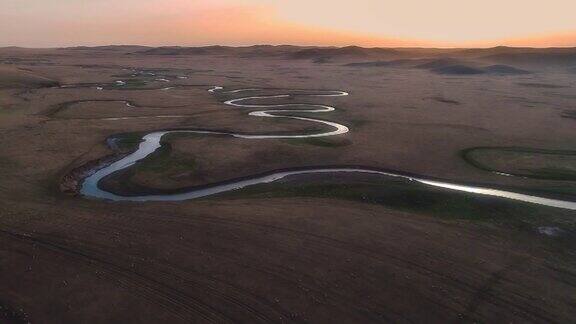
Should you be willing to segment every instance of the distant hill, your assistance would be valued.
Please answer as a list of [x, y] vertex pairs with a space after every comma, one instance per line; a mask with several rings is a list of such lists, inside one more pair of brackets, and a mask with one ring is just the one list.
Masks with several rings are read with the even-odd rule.
[[402, 54], [395, 49], [377, 48], [364, 48], [356, 46], [347, 46], [349, 47], [335, 48], [310, 48], [297, 51], [288, 56], [293, 59], [313, 59], [326, 58], [330, 59], [339, 58], [357, 58], [380, 57], [394, 57], [399, 56]]
[[399, 52], [393, 49], [375, 48], [364, 48], [356, 46], [351, 46], [339, 48], [335, 47], [302, 47], [287, 45], [280, 45], [276, 46], [270, 45], [254, 45], [256, 46], [239, 47], [217, 46], [195, 47], [163, 47], [151, 48], [137, 52], [137, 54], [150, 55], [236, 55], [240, 57], [279, 57], [298, 60], [312, 60], [318, 62], [328, 62], [333, 59], [344, 58], [394, 57], [401, 55]]
[[356, 67], [384, 67], [395, 66], [394, 61], [372, 61], [368, 62], [358, 62], [345, 64], [345, 66]]
[[486, 48], [478, 48], [464, 49], [456, 51], [452, 54], [456, 55], [476, 57], [492, 55], [505, 54], [525, 53], [537, 49], [532, 48], [518, 47], [496, 46], [498, 47]]
[[462, 60], [450, 57], [442, 57], [440, 58], [429, 58], [401, 59], [385, 61], [378, 61], [358, 62], [346, 64], [346, 66], [357, 67], [405, 67], [421, 69], [428, 69], [428, 70], [441, 68], [449, 66], [456, 65], [476, 64], [476, 63], [464, 61]]
[[482, 67], [459, 64], [455, 65], [450, 65], [437, 68], [431, 69], [431, 71], [438, 74], [449, 75], [477, 75], [484, 74], [499, 75], [503, 76], [508, 75], [521, 75], [528, 74], [532, 73], [532, 72], [505, 65], [494, 65]]
[[475, 75], [482, 74], [486, 73], [486, 71], [481, 69], [465, 65], [447, 65], [449, 66], [445, 66], [437, 68], [432, 69], [431, 71], [438, 74], [449, 75]]
[[412, 68], [434, 61], [431, 59], [398, 59], [394, 60], [389, 60], [387, 61], [383, 60], [373, 61], [357, 62], [345, 64], [345, 66], [356, 67], [366, 67], [364, 68], [373, 67], [408, 67]]
[[576, 51], [573, 53], [568, 52], [566, 53], [526, 53], [504, 54], [497, 54], [483, 57], [484, 60], [505, 64], [535, 65], [548, 66], [563, 66], [567, 65], [571, 66], [576, 64]]
[[536, 65], [552, 66], [576, 64], [576, 48], [571, 47], [565, 48], [539, 48], [509, 47], [501, 46], [497, 47], [484, 49], [467, 49], [456, 52], [455, 54], [465, 57], [473, 57], [496, 63], [503, 64]]
[[478, 62], [468, 61], [452, 58], [440, 58], [438, 59], [402, 59], [386, 61], [377, 61], [357, 62], [345, 64], [345, 66], [352, 67], [370, 68], [385, 67], [383, 68], [395, 67], [412, 68], [429, 70], [435, 73], [441, 74], [456, 75], [492, 74], [495, 75], [523, 75], [533, 73], [530, 71], [521, 69], [511, 66], [502, 64], [485, 66]]
[[292, 53], [309, 48], [287, 45], [255, 45], [253, 46], [240, 47], [218, 46], [192, 47], [180, 47], [174, 46], [153, 48], [137, 52], [137, 54], [152, 55], [235, 55], [241, 57], [278, 57], [290, 55]]
[[477, 48], [463, 49], [452, 52], [456, 55], [473, 56], [479, 57], [484, 56], [506, 54], [567, 54], [576, 52], [576, 47], [561, 47], [539, 48], [523, 47], [519, 47], [497, 46], [498, 47], [486, 48]]
[[139, 51], [152, 48], [147, 46], [133, 45], [108, 45], [106, 46], [96, 46], [92, 47], [84, 46], [69, 47], [61, 48], [61, 50], [86, 51], [95, 51], [93, 50], [100, 51]]
[[[474, 68], [477, 63], [496, 65], [486, 72], [505, 74], [521, 74], [520, 70], [514, 71], [497, 67], [503, 65], [526, 67], [529, 71], [531, 66], [540, 67], [572, 68], [576, 67], [576, 48], [538, 48], [510, 47], [502, 46], [490, 48], [456, 49], [410, 48], [368, 48], [356, 46], [336, 47], [324, 47], [281, 45], [260, 45], [237, 47], [216, 45], [212, 46], [192, 47], [174, 46], [152, 47], [133, 45], [111, 45], [91, 47], [83, 46], [62, 48], [58, 50], [85, 52], [96, 51], [124, 52], [128, 54], [139, 55], [203, 55], [234, 56], [248, 58], [266, 57], [299, 60], [308, 60], [319, 63], [334, 63], [345, 61], [363, 61], [352, 63], [348, 66], [364, 67], [413, 66], [423, 69], [438, 69], [456, 65], [469, 65]], [[31, 50], [12, 47], [0, 48], [0, 53], [17, 53]], [[48, 53], [56, 49], [34, 49], [39, 53]]]
[[462, 60], [449, 57], [445, 57], [447, 58], [442, 58], [438, 59], [430, 60], [428, 62], [416, 65], [415, 67], [421, 69], [438, 69], [450, 66], [459, 65], [463, 65], [467, 63], [463, 61]]
[[225, 46], [217, 46], [195, 47], [188, 47], [170, 46], [165, 47], [159, 47], [153, 48], [138, 52], [139, 54], [152, 55], [216, 55], [229, 54], [234, 52], [236, 48]]
[[240, 56], [248, 58], [253, 57], [284, 57], [301, 50], [307, 47], [301, 47], [289, 45], [257, 45], [253, 46], [237, 48]]
[[518, 75], [529, 74], [533, 72], [521, 69], [506, 65], [492, 65], [491, 66], [483, 67], [485, 68], [483, 69], [489, 73], [507, 75]]
[[5, 88], [38, 88], [45, 87], [58, 86], [59, 84], [57, 81], [46, 78], [29, 71], [13, 67], [0, 66], [0, 89]]
[[452, 55], [463, 58], [470, 58], [479, 59], [499, 64], [525, 65], [542, 66], [559, 66], [572, 65], [576, 64], [576, 47], [540, 48], [514, 47], [499, 46], [498, 47], [479, 49], [464, 49], [452, 52]]

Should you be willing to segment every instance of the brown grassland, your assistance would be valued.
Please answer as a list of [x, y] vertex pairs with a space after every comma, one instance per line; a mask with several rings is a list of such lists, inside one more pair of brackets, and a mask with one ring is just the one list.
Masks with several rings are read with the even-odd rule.
[[[569, 52], [516, 53], [513, 49], [494, 49], [495, 53], [452, 50], [315, 50], [286, 47], [226, 49], [215, 47], [199, 51], [129, 47], [42, 49], [0, 48], [0, 323], [198, 323], [202, 322], [395, 323], [569, 323], [576, 317], [576, 212], [425, 187], [398, 180], [344, 175], [306, 177], [248, 188], [219, 196], [181, 202], [120, 203], [86, 198], [75, 194], [82, 172], [134, 150], [142, 135], [155, 130], [195, 128], [251, 133], [298, 133], [325, 130], [321, 125], [282, 118], [270, 119], [247, 116], [248, 109], [225, 106], [222, 102], [240, 95], [207, 92], [215, 84], [231, 89], [264, 88], [259, 94], [279, 94], [289, 89], [349, 91], [350, 96], [329, 98], [297, 96], [265, 103], [306, 102], [336, 106], [336, 112], [303, 116], [339, 122], [350, 127], [350, 133], [323, 139], [285, 139], [251, 140], [220, 136], [172, 135], [165, 138], [163, 148], [145, 161], [102, 182], [102, 187], [121, 193], [165, 192], [294, 167], [355, 165], [395, 170], [463, 183], [471, 183], [575, 201], [576, 192], [575, 146], [576, 76]], [[113, 149], [106, 143], [111, 136], [116, 138]]]

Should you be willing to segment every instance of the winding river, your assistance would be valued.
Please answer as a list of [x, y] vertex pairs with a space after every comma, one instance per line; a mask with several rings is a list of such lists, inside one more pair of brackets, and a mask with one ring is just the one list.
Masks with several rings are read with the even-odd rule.
[[[248, 96], [226, 101], [225, 105], [238, 108], [251, 108], [250, 116], [270, 118], [286, 118], [320, 124], [330, 127], [328, 131], [309, 134], [248, 134], [190, 129], [186, 130], [169, 130], [152, 132], [144, 136], [136, 151], [115, 162], [96, 170], [83, 181], [80, 191], [83, 196], [114, 201], [132, 201], [136, 202], [155, 201], [182, 201], [214, 195], [265, 183], [270, 183], [294, 176], [312, 174], [333, 174], [344, 173], [367, 174], [375, 176], [401, 178], [423, 185], [479, 195], [490, 196], [565, 209], [576, 210], [576, 202], [542, 197], [485, 187], [460, 184], [408, 175], [398, 172], [365, 168], [347, 167], [337, 167], [311, 168], [298, 170], [282, 171], [193, 188], [185, 192], [172, 194], [156, 194], [135, 196], [114, 194], [99, 187], [99, 183], [102, 179], [118, 171], [128, 168], [147, 157], [161, 147], [161, 140], [166, 134], [189, 133], [212, 135], [225, 135], [233, 137], [253, 140], [270, 139], [282, 139], [315, 138], [340, 135], [349, 132], [349, 128], [341, 124], [324, 120], [291, 115], [295, 113], [326, 113], [334, 111], [334, 107], [325, 105], [302, 103], [278, 104], [250, 104], [245, 102], [259, 100], [285, 98], [293, 96], [292, 94], [262, 96]], [[336, 97], [347, 96], [348, 92], [340, 91], [308, 91], [297, 96], [320, 97]], [[214, 93], [230, 94], [250, 92], [264, 90], [255, 88], [231, 90], [226, 91], [223, 87], [215, 86], [207, 91]]]

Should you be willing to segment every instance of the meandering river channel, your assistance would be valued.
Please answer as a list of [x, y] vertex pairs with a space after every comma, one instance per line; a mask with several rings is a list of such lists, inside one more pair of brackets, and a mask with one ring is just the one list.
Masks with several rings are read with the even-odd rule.
[[[127, 168], [144, 159], [161, 147], [161, 139], [168, 134], [190, 133], [212, 135], [223, 135], [250, 140], [312, 138], [335, 136], [350, 132], [348, 127], [335, 122], [292, 115], [300, 113], [328, 113], [334, 111], [334, 107], [326, 105], [302, 103], [276, 104], [252, 104], [248, 102], [292, 97], [291, 93], [265, 96], [248, 96], [225, 101], [224, 104], [231, 107], [251, 109], [250, 116], [270, 118], [288, 118], [328, 126], [329, 130], [321, 132], [308, 134], [244, 134], [228, 132], [200, 130], [193, 129], [156, 131], [146, 134], [135, 151], [119, 160], [95, 170], [83, 182], [80, 190], [81, 194], [87, 197], [117, 201], [133, 201], [137, 202], [154, 201], [180, 201], [210, 196], [265, 183], [271, 183], [283, 179], [300, 175], [327, 173], [345, 173], [368, 174], [375, 176], [403, 178], [423, 185], [479, 195], [490, 196], [565, 209], [576, 210], [576, 202], [542, 197], [492, 188], [455, 183], [417, 176], [407, 175], [401, 172], [387, 171], [367, 168], [343, 167], [310, 168], [306, 169], [281, 171], [235, 180], [228, 181], [190, 189], [185, 192], [172, 194], [130, 195], [119, 195], [103, 189], [99, 186], [99, 182], [104, 178], [114, 173]], [[334, 97], [347, 96], [348, 92], [340, 91], [307, 91], [297, 96], [320, 97]], [[232, 94], [241, 93], [249, 93], [261, 90], [253, 88], [249, 89], [226, 90], [222, 87], [216, 86], [207, 91], [214, 93]]]

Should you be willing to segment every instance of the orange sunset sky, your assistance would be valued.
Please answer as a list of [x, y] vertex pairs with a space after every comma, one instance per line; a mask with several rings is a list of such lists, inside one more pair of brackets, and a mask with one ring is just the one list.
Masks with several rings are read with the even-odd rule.
[[201, 46], [205, 45], [242, 45], [265, 44], [390, 46], [459, 47], [484, 47], [500, 45], [545, 47], [554, 46], [576, 46], [576, 0], [523, 1], [517, 0], [457, 0], [357, 0], [353, 1], [301, 0], [111, 0], [0, 0], [0, 46], [54, 47], [59, 46], [121, 44]]

